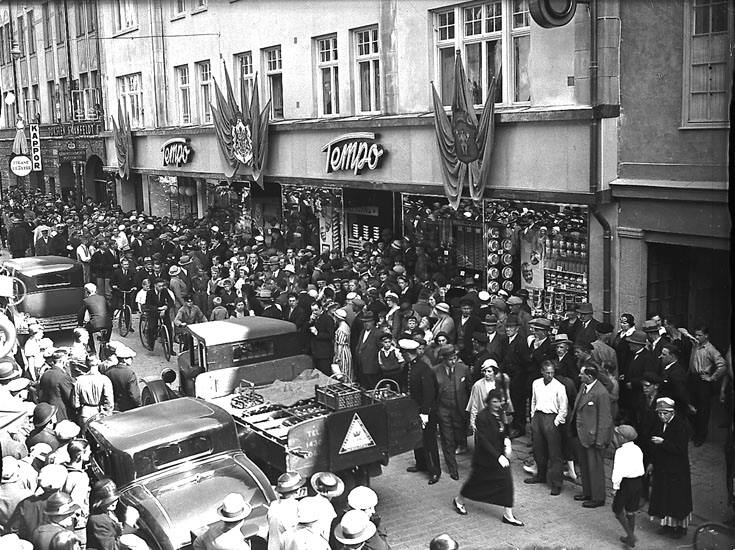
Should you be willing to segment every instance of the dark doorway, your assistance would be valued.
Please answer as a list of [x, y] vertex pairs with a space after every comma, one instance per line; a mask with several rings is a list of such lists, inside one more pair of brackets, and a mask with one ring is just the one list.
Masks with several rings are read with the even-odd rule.
[[92, 197], [96, 203], [106, 205], [110, 203], [110, 198], [108, 192], [108, 179], [104, 173], [102, 160], [98, 156], [94, 155], [87, 160], [85, 169], [84, 182], [85, 196]]
[[[134, 208], [137, 212], [142, 213], [144, 210], [144, 195], [143, 191], [142, 178], [141, 174], [137, 173], [131, 173], [129, 177], [130, 184], [132, 185], [134, 192], [134, 199], [135, 203]], [[125, 185], [123, 182], [123, 187]]]
[[657, 314], [669, 319], [674, 325], [687, 327], [692, 333], [697, 325], [704, 324], [709, 327], [712, 341], [721, 351], [725, 352], [730, 341], [731, 289], [729, 259], [729, 252], [721, 250], [650, 243], [648, 253], [647, 318]]
[[76, 177], [71, 162], [67, 161], [66, 162], [62, 162], [59, 168], [59, 175], [61, 192], [62, 198], [66, 201], [74, 202], [76, 194]]

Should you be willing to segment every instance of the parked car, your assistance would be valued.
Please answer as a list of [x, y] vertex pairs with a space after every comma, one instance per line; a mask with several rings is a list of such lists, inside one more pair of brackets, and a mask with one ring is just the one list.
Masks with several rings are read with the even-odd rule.
[[265, 475], [241, 452], [234, 420], [231, 415], [216, 405], [194, 398], [180, 398], [105, 417], [91, 422], [86, 435], [92, 450], [91, 470], [95, 479], [110, 478], [119, 486], [122, 503], [136, 508], [140, 513], [140, 535], [155, 550], [176, 550], [190, 547], [194, 537], [218, 520], [216, 510], [226, 495], [235, 492], [242, 494], [253, 509], [243, 529], [264, 539], [267, 533], [267, 508], [276, 496]]
[[39, 256], [35, 257], [6, 259], [0, 267], [0, 271], [19, 279], [25, 288], [25, 298], [17, 305], [8, 307], [8, 314], [14, 324], [19, 335], [28, 334], [28, 319], [33, 318], [41, 324], [46, 332], [72, 329], [77, 326], [77, 315], [84, 297], [84, 283], [82, 263], [69, 258], [57, 256]]

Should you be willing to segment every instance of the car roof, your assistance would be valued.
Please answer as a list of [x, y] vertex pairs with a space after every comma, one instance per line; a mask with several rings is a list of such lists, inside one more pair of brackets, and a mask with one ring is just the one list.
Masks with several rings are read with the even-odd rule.
[[80, 264], [81, 263], [70, 258], [59, 256], [34, 256], [36, 257], [17, 258], [9, 259], [3, 262], [3, 266], [17, 271], [26, 275], [31, 276], [41, 273], [47, 273], [51, 271], [61, 271]]
[[184, 397], [137, 408], [126, 412], [104, 417], [91, 423], [90, 430], [105, 439], [112, 447], [132, 455], [137, 451], [159, 445], [184, 439], [190, 435], [209, 432], [231, 422], [231, 416], [221, 408], [211, 405], [200, 399]]
[[250, 317], [233, 318], [220, 321], [212, 321], [190, 325], [187, 327], [194, 336], [203, 341], [207, 346], [231, 343], [296, 332], [296, 325], [290, 322], [264, 317]]

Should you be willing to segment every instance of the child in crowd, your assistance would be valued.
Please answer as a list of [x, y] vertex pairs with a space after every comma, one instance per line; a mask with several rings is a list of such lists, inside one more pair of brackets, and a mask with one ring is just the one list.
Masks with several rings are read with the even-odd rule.
[[642, 450], [633, 442], [637, 437], [637, 431], [630, 425], [620, 425], [614, 429], [613, 443], [616, 448], [612, 473], [612, 481], [615, 492], [612, 508], [616, 518], [624, 528], [626, 536], [620, 537], [620, 541], [630, 547], [634, 547], [637, 539], [634, 534], [635, 528], [635, 516], [639, 506], [644, 468]]

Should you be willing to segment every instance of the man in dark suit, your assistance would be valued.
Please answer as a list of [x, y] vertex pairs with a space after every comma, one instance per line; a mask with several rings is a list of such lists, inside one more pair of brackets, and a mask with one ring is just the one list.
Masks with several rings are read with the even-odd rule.
[[485, 330], [488, 340], [486, 347], [489, 357], [496, 360], [500, 364], [504, 357], [506, 348], [508, 344], [508, 337], [504, 334], [500, 334], [497, 330], [498, 320], [496, 316], [492, 314], [487, 314], [482, 323], [485, 328]]
[[555, 351], [555, 355], [554, 360], [556, 364], [556, 370], [557, 376], [563, 376], [571, 380], [576, 389], [579, 384], [579, 372], [576, 359], [573, 353], [570, 352], [570, 348], [573, 344], [572, 340], [564, 333], [559, 332], [555, 335], [553, 343]]
[[471, 382], [469, 367], [459, 360], [457, 351], [455, 346], [449, 344], [439, 349], [440, 362], [434, 370], [438, 384], [437, 415], [444, 459], [451, 478], [455, 480], [459, 479], [455, 454], [466, 451], [467, 427], [466, 409], [470, 394]]
[[328, 376], [332, 375], [331, 366], [334, 355], [334, 340], [336, 328], [335, 322], [331, 315], [323, 308], [319, 302], [315, 302], [312, 306], [312, 321], [309, 328], [311, 335], [311, 352], [314, 362], [314, 366], [323, 373]]
[[681, 352], [675, 344], [668, 342], [664, 342], [661, 348], [661, 366], [662, 364], [661, 377], [662, 380], [659, 393], [661, 397], [668, 397], [674, 400], [676, 411], [684, 417], [688, 415], [690, 411], [690, 407], [689, 394], [687, 386], [688, 377], [686, 370], [679, 360]]
[[136, 408], [141, 406], [141, 392], [137, 376], [132, 368], [132, 360], [136, 353], [126, 346], [120, 345], [115, 350], [115, 354], [119, 362], [107, 369], [104, 374], [109, 378], [113, 386], [114, 402], [115, 409], [122, 412]]
[[161, 321], [167, 325], [171, 334], [173, 334], [171, 318], [171, 312], [174, 308], [174, 302], [170, 293], [165, 287], [165, 280], [161, 278], [155, 280], [155, 287], [147, 292], [145, 306], [149, 316], [148, 331], [148, 339], [149, 343], [154, 341], [157, 331], [159, 325], [154, 316], [160, 316]]
[[118, 260], [116, 256], [111, 251], [109, 247], [109, 242], [103, 238], [99, 243], [99, 247], [92, 256], [90, 265], [91, 271], [91, 275], [97, 286], [98, 292], [108, 300], [111, 296], [111, 292], [110, 281]]
[[559, 325], [559, 333], [566, 334], [569, 339], [574, 342], [578, 333], [582, 327], [582, 323], [574, 306], [571, 306], [566, 313], [566, 318], [561, 321]]
[[510, 394], [515, 412], [510, 437], [517, 437], [525, 433], [526, 417], [526, 401], [530, 396], [528, 380], [531, 361], [528, 345], [520, 333], [520, 321], [516, 315], [509, 315], [506, 320], [505, 327], [508, 344], [503, 358], [500, 364], [502, 371], [510, 377]]
[[68, 360], [68, 353], [58, 350], [53, 353], [51, 361], [51, 368], [46, 371], [41, 377], [39, 381], [39, 400], [57, 408], [56, 417], [57, 421], [75, 418], [72, 401], [73, 381], [67, 372], [66, 367]]
[[[85, 296], [82, 307], [77, 314], [77, 322], [80, 327], [84, 326], [88, 331], [90, 336], [89, 341], [89, 345], [94, 353], [95, 347], [93, 334], [104, 330], [108, 330], [108, 340], [112, 325], [112, 317], [105, 297], [97, 293], [97, 286], [93, 283], [84, 284]], [[85, 324], [85, 314], [88, 314], [89, 319]]]
[[35, 254], [37, 256], [44, 256], [50, 254], [51, 240], [49, 234], [49, 228], [43, 225], [40, 232], [41, 234], [34, 244]]
[[529, 326], [533, 334], [529, 339], [529, 345], [531, 364], [530, 381], [534, 380], [541, 377], [541, 364], [547, 360], [553, 360], [556, 358], [552, 342], [549, 336], [551, 325], [550, 321], [543, 317], [539, 317], [532, 320]]
[[398, 344], [406, 361], [407, 385], [409, 395], [418, 406], [420, 418], [422, 423], [422, 445], [414, 450], [416, 465], [407, 468], [407, 472], [415, 472], [426, 471], [430, 474], [429, 485], [438, 482], [441, 473], [436, 435], [437, 422], [436, 415], [437, 380], [432, 368], [418, 357], [417, 351], [420, 345], [416, 340], [408, 339], [401, 339]]
[[653, 359], [658, 363], [660, 363], [660, 358], [662, 349], [668, 338], [663, 337], [660, 333], [658, 323], [654, 320], [647, 320], [644, 322], [643, 331], [645, 332], [648, 342], [648, 346], [651, 352]]
[[582, 478], [582, 493], [575, 495], [574, 500], [583, 501], [583, 507], [594, 508], [605, 505], [605, 486], [604, 451], [610, 442], [612, 436], [613, 424], [609, 391], [598, 380], [599, 372], [595, 366], [586, 366], [581, 369], [580, 378], [582, 383], [576, 399], [571, 421], [576, 432], [575, 444], [579, 461]]
[[594, 311], [592, 304], [586, 302], [578, 305], [576, 310], [580, 317], [581, 325], [574, 340], [575, 344], [584, 343], [591, 343], [597, 339], [596, 327], [600, 322], [593, 318]]
[[307, 351], [308, 337], [308, 316], [305, 310], [298, 304], [298, 295], [293, 292], [288, 294], [287, 305], [284, 314], [284, 319], [290, 321], [296, 325], [300, 349], [305, 352]]
[[[112, 310], [114, 311], [120, 308], [122, 304], [123, 298], [122, 292], [131, 290], [136, 288], [135, 279], [135, 272], [131, 269], [129, 259], [123, 258], [120, 262], [120, 267], [113, 272], [110, 283], [112, 291]], [[132, 293], [127, 295], [127, 302], [132, 308], [135, 296]]]
[[473, 348], [472, 347], [472, 337], [475, 332], [484, 332], [481, 321], [473, 312], [475, 304], [471, 298], [466, 296], [460, 299], [460, 314], [455, 320], [456, 335], [457, 333], [456, 343], [460, 358], [465, 364], [470, 365], [472, 361]]
[[363, 324], [363, 328], [358, 335], [355, 347], [355, 352], [353, 356], [357, 375], [360, 384], [366, 388], [373, 389], [380, 379], [380, 368], [378, 362], [379, 332], [376, 327], [375, 314], [370, 310], [366, 310], [361, 314], [360, 319]]

